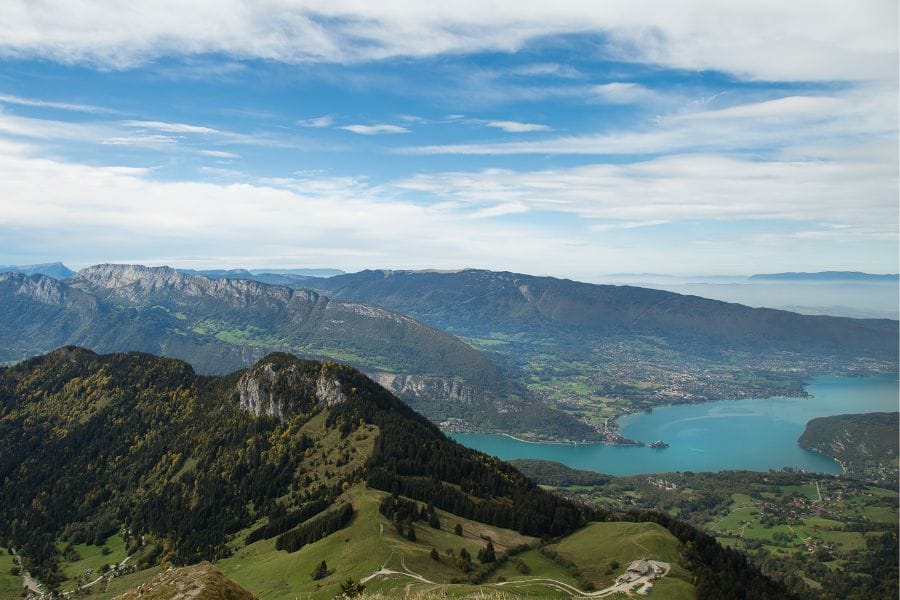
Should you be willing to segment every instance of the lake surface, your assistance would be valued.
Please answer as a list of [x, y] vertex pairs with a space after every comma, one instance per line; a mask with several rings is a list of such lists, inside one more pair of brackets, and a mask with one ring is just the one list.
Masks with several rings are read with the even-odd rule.
[[834, 460], [799, 447], [796, 442], [808, 421], [816, 417], [853, 413], [898, 411], [898, 380], [896, 374], [861, 378], [839, 377], [818, 377], [806, 389], [813, 397], [727, 400], [699, 404], [659, 407], [652, 412], [630, 415], [619, 419], [620, 433], [629, 438], [645, 441], [663, 440], [671, 446], [665, 449], [595, 444], [552, 444], [523, 442], [503, 435], [491, 434], [451, 434], [460, 443], [503, 459], [528, 458], [558, 461], [571, 467], [615, 475], [677, 471], [714, 471], [738, 469], [765, 471], [789, 466], [817, 472], [840, 473], [840, 467]]

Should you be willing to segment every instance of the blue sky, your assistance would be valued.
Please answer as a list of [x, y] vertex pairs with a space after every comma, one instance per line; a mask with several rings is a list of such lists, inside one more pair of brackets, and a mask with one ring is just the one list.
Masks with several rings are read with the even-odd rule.
[[492, 268], [596, 280], [606, 273], [741, 274], [791, 270], [898, 271], [898, 92], [897, 5], [892, 1], [826, 2], [450, 2], [438, 9], [414, 2], [151, 2], [125, 10], [115, 2], [11, 2], [0, 9], [0, 263], [18, 264], [59, 260], [76, 267], [101, 262], [132, 262], [193, 267]]

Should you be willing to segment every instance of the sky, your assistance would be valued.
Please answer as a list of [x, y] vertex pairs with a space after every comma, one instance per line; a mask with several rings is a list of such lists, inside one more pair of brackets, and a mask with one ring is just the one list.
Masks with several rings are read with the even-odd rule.
[[74, 268], [105, 262], [220, 268], [302, 267], [428, 269], [483, 268], [596, 280], [609, 273], [724, 274], [836, 270], [898, 272], [898, 9], [896, 0], [491, 1], [417, 2], [238, 0], [117, 2], [101, 0], [4, 0], [0, 5], [0, 265], [61, 261]]

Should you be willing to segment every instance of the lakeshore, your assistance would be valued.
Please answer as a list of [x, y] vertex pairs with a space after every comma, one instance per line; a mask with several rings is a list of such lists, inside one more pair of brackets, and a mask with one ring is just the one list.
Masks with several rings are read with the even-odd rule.
[[671, 445], [667, 448], [628, 445], [553, 443], [524, 440], [507, 434], [459, 433], [449, 435], [459, 442], [502, 459], [527, 458], [558, 461], [571, 467], [616, 475], [677, 471], [716, 471], [741, 469], [764, 471], [786, 467], [808, 471], [835, 474], [843, 472], [840, 465], [829, 457], [798, 447], [797, 439], [810, 419], [835, 414], [895, 410], [898, 402], [897, 374], [889, 374], [870, 377], [818, 377], [807, 387], [808, 397], [723, 400], [706, 403], [660, 407], [651, 412], [624, 416], [619, 421], [622, 434], [632, 439], [649, 440], [663, 439]]

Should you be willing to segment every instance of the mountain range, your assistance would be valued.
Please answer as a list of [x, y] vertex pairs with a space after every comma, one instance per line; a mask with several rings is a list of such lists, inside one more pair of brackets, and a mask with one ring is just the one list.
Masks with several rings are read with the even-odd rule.
[[102, 351], [145, 351], [189, 360], [201, 373], [223, 373], [248, 365], [270, 351], [288, 351], [312, 358], [331, 358], [359, 367], [434, 421], [455, 428], [511, 432], [566, 440], [596, 439], [607, 417], [666, 403], [730, 398], [804, 394], [803, 384], [816, 374], [857, 374], [896, 370], [898, 321], [814, 316], [746, 306], [640, 287], [589, 284], [561, 279], [491, 271], [371, 271], [307, 279], [287, 285], [273, 285], [240, 278], [243, 272], [218, 278], [187, 274], [165, 267], [97, 265], [61, 281], [40, 275], [0, 274], [0, 361], [12, 362], [70, 343]]
[[103, 352], [136, 350], [185, 359], [203, 373], [221, 374], [245, 366], [271, 351], [284, 350], [315, 358], [330, 358], [358, 366], [434, 420], [459, 419], [482, 427], [583, 439], [594, 434], [591, 428], [567, 415], [530, 401], [526, 390], [505, 376], [483, 353], [451, 335], [393, 311], [355, 301], [337, 301], [315, 292], [237, 279], [217, 279], [183, 274], [171, 268], [99, 264], [61, 282], [42, 275], [0, 274], [0, 361], [14, 361], [72, 343]]
[[821, 272], [789, 272], [766, 274], [755, 274], [750, 277], [751, 280], [766, 281], [795, 281], [818, 282], [834, 281], [855, 282], [897, 282], [900, 275], [896, 274], [873, 274], [855, 271], [825, 271]]
[[413, 316], [442, 329], [466, 335], [556, 335], [572, 338], [636, 336], [661, 338], [668, 346], [702, 356], [737, 351], [755, 353], [776, 351], [840, 357], [866, 357], [888, 360], [897, 358], [897, 321], [867, 320], [802, 315], [771, 309], [757, 308], [639, 287], [588, 284], [569, 280], [481, 270], [466, 270], [453, 273], [409, 271], [366, 271], [307, 282], [308, 286], [338, 297], [371, 302]]

